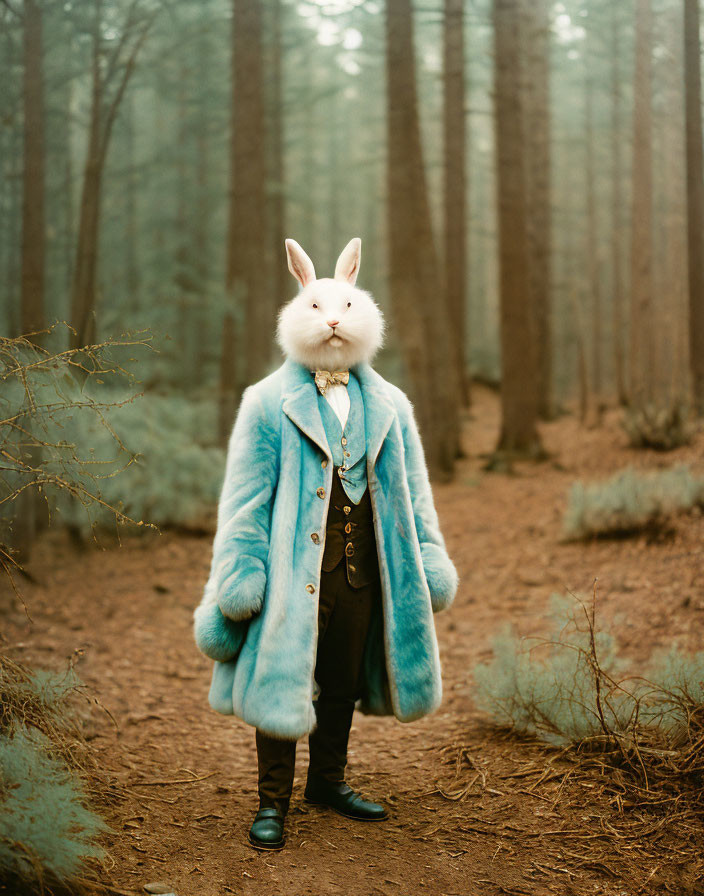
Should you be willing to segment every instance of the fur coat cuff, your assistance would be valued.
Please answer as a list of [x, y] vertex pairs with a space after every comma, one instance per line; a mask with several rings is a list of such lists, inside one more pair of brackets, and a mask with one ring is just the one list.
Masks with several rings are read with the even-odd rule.
[[445, 550], [436, 544], [424, 541], [421, 545], [421, 554], [423, 566], [430, 593], [433, 612], [437, 612], [450, 606], [454, 599], [458, 586], [458, 575], [455, 567]]
[[266, 586], [266, 575], [262, 569], [250, 568], [245, 572], [236, 574], [230, 577], [219, 590], [217, 597], [217, 604], [224, 616], [235, 622], [248, 619], [260, 612], [263, 604]]
[[216, 603], [211, 600], [205, 600], [197, 607], [194, 613], [194, 634], [196, 645], [203, 654], [213, 660], [221, 662], [227, 662], [236, 658], [244, 641], [247, 625], [234, 623], [223, 615]]

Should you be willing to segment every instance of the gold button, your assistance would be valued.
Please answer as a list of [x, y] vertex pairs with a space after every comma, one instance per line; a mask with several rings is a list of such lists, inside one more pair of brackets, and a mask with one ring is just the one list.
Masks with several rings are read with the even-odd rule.
[[353, 556], [355, 551], [354, 546], [352, 543], [347, 543], [345, 547], [345, 553], [347, 557], [349, 557]]
[[341, 439], [341, 444], [344, 446], [348, 445], [347, 444], [347, 439], [343, 436]]
[[310, 583], [306, 585], [306, 591], [312, 595], [315, 591], [315, 587], [314, 585]]
[[314, 544], [319, 544], [320, 540], [320, 538], [317, 532], [315, 532], [311, 534], [311, 538]]
[[327, 464], [327, 459], [323, 459], [321, 462], [321, 466], [323, 469], [326, 468]]
[[319, 487], [316, 492], [317, 496], [322, 499], [325, 497], [325, 489], [321, 487]]
[[349, 534], [350, 533], [352, 528], [352, 524], [349, 522], [345, 525], [344, 529], [345, 533]]
[[351, 512], [351, 507], [350, 507], [346, 505], [343, 508], [344, 513], [347, 515]]

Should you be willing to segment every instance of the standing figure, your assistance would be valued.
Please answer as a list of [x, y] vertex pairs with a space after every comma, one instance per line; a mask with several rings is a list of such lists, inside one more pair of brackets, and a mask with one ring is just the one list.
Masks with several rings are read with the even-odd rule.
[[209, 695], [210, 706], [223, 714], [234, 714], [256, 728], [260, 805], [248, 838], [260, 849], [281, 849], [294, 776], [296, 740], [308, 734], [311, 753], [304, 798], [355, 819], [370, 821], [388, 817], [384, 806], [364, 799], [345, 783], [348, 738], [354, 710], [412, 721], [436, 709], [442, 700], [441, 674], [433, 613], [451, 604], [459, 582], [439, 528], [420, 439], [410, 403], [405, 394], [374, 371], [369, 362], [382, 344], [384, 321], [370, 294], [356, 287], [362, 241], [354, 238], [339, 256], [334, 277], [317, 279], [311, 260], [294, 239], [285, 240], [289, 268], [302, 287], [279, 315], [278, 340], [287, 359], [279, 369], [244, 391], [229, 443], [209, 579], [193, 620], [198, 649], [215, 661]]

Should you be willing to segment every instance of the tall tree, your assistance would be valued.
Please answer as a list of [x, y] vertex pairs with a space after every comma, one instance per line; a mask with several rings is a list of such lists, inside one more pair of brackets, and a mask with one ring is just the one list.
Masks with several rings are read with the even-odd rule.
[[498, 187], [498, 236], [499, 240], [502, 422], [498, 446], [498, 453], [537, 455], [542, 451], [537, 425], [539, 402], [535, 309], [531, 302], [533, 291], [527, 283], [526, 273], [529, 269], [527, 165], [524, 158], [525, 140], [525, 63], [522, 38], [523, 0], [494, 0], [495, 121]]
[[690, 361], [692, 379], [694, 406], [698, 416], [704, 416], [704, 195], [704, 157], [702, 143], [701, 76], [700, 15], [699, 0], [684, 0], [684, 33], [686, 141], [687, 227], [688, 245], [689, 305]]
[[536, 370], [539, 414], [545, 419], [552, 418], [552, 353], [551, 226], [551, 140], [550, 91], [550, 3], [546, 0], [529, 0], [522, 4], [523, 20], [522, 44], [525, 61], [525, 69], [523, 78], [524, 94], [526, 180], [527, 202], [529, 211], [528, 226], [529, 301], [535, 316], [535, 333], [537, 352]]
[[621, 22], [617, 3], [611, 3], [610, 75], [611, 87], [611, 115], [610, 119], [611, 159], [611, 223], [610, 228], [612, 295], [612, 331], [615, 383], [619, 404], [625, 404], [627, 395], [624, 350], [624, 299], [626, 292], [624, 277], [624, 230], [623, 209], [624, 201], [623, 178], [623, 95], [621, 66], [622, 48]]
[[270, 209], [273, 279], [273, 296], [275, 302], [282, 303], [286, 296], [290, 280], [284, 248], [285, 228], [285, 161], [283, 123], [284, 104], [283, 63], [284, 46], [282, 32], [285, 6], [281, 0], [274, 0], [271, 11], [272, 19], [271, 64], [270, 63], [272, 93], [269, 112], [271, 157], [271, 188]]
[[45, 286], [46, 233], [45, 216], [45, 117], [43, 60], [44, 61], [42, 10], [39, 0], [25, 0], [23, 10], [23, 50], [24, 66], [23, 79], [24, 113], [23, 196], [21, 264], [21, 326], [23, 334], [41, 330], [45, 325], [44, 296]]
[[390, 291], [395, 327], [409, 382], [409, 390], [418, 415], [431, 473], [448, 475], [452, 472], [457, 449], [458, 383], [450, 345], [449, 326], [437, 252], [433, 237], [426, 176], [421, 145], [415, 70], [412, 10], [410, 0], [387, 0], [386, 11], [387, 135], [387, 197]]
[[653, 306], [653, 173], [652, 122], [652, 56], [653, 34], [652, 0], [636, 0], [633, 136], [633, 157], [632, 174], [633, 184], [631, 246], [630, 359], [629, 403], [636, 407], [655, 400], [653, 371], [654, 357], [654, 336], [652, 328]]
[[463, 0], [444, 0], [443, 33], [443, 124], [444, 146], [443, 184], [444, 238], [444, 271], [448, 312], [452, 323], [451, 332], [457, 372], [463, 404], [468, 405], [470, 400], [469, 377], [467, 368], [466, 347], [468, 341], [466, 303], [467, 269], [467, 194], [466, 149], [465, 68]]
[[226, 291], [229, 305], [225, 315], [221, 362], [220, 403], [220, 437], [224, 441], [231, 426], [234, 409], [245, 385], [260, 378], [268, 364], [271, 352], [272, 302], [266, 297], [265, 140], [265, 119], [263, 95], [263, 79], [261, 3], [257, 0], [232, 0], [232, 91], [230, 153], [230, 181], [226, 246]]
[[115, 119], [152, 19], [140, 6], [140, 0], [132, 0], [117, 36], [109, 40], [105, 37], [104, 0], [94, 0], [90, 27], [91, 49], [91, 93], [89, 131], [80, 202], [76, 257], [73, 274], [71, 304], [71, 320], [74, 331], [71, 338], [72, 347], [78, 347], [95, 341], [96, 331], [95, 313], [97, 268], [100, 226], [101, 191], [106, 160]]
[[603, 379], [602, 298], [601, 275], [599, 258], [598, 225], [597, 217], [596, 152], [594, 133], [594, 86], [592, 74], [587, 71], [585, 87], [585, 147], [586, 225], [586, 239], [585, 248], [591, 316], [591, 385], [596, 418], [599, 422], [604, 409], [603, 396]]
[[687, 280], [687, 265], [686, 166], [682, 164], [686, 154], [685, 104], [683, 100], [682, 8], [679, 4], [661, 12], [659, 39], [667, 54], [660, 57], [656, 78], [661, 86], [658, 131], [662, 144], [662, 158], [657, 167], [660, 184], [660, 230], [657, 241], [660, 250], [656, 256], [657, 284], [657, 303], [654, 329], [657, 335], [657, 382], [664, 400], [671, 406], [688, 405], [690, 398], [690, 375]]

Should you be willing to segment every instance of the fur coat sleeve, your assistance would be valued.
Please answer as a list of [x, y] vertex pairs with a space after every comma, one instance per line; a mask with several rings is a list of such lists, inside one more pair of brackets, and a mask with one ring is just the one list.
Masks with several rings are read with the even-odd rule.
[[201, 649], [214, 660], [225, 661], [238, 652], [244, 632], [243, 626], [232, 625], [250, 619], [261, 610], [267, 583], [266, 571], [272, 508], [278, 480], [279, 460], [274, 429], [252, 387], [244, 392], [228, 445], [225, 474], [218, 506], [217, 524], [210, 571], [203, 599], [194, 616], [196, 641]]
[[398, 410], [403, 440], [407, 476], [417, 534], [420, 545], [422, 562], [430, 593], [433, 612], [437, 612], [450, 606], [454, 599], [458, 586], [458, 574], [447, 552], [434, 503], [423, 449], [412, 406], [405, 394], [401, 393], [402, 399]]

